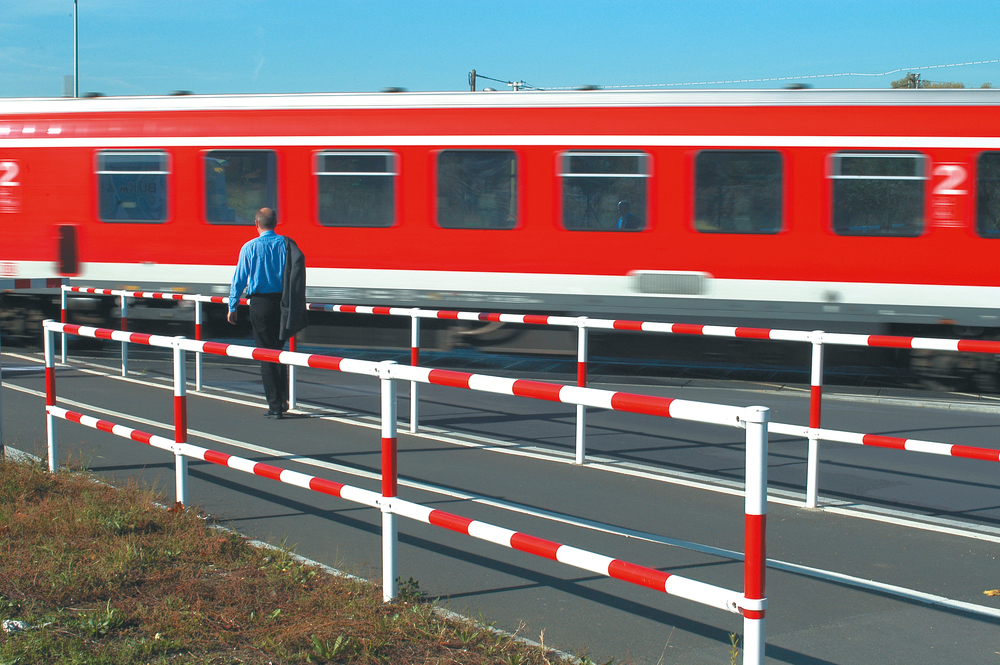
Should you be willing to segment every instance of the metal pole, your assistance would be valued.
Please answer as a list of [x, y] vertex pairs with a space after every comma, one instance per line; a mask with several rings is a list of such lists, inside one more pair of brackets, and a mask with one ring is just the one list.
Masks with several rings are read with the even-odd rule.
[[[54, 333], [48, 326], [51, 320], [43, 321], [45, 364], [46, 394], [46, 406], [55, 406], [56, 400], [56, 392], [54, 358]], [[56, 421], [46, 408], [46, 428], [48, 463], [50, 472], [55, 473], [57, 469], [57, 454]]]
[[764, 661], [765, 639], [765, 609], [767, 604], [765, 590], [766, 548], [767, 459], [769, 409], [765, 407], [748, 407], [743, 414], [746, 431], [745, 516], [743, 633], [744, 648], [743, 661], [744, 665], [762, 665]]
[[[586, 317], [581, 317], [577, 320], [578, 330], [578, 367], [577, 386], [586, 388], [587, 382], [588, 331], [586, 325]], [[586, 445], [586, 407], [579, 403], [576, 407], [577, 414], [576, 425], [576, 458], [575, 463], [581, 465], [585, 463]]]
[[[202, 338], [203, 309], [201, 300], [195, 300], [195, 339], [201, 342]], [[196, 352], [196, 360], [195, 364], [196, 374], [196, 391], [202, 391], [202, 366], [203, 354], [200, 350]]]
[[[420, 320], [417, 314], [419, 310], [415, 309], [411, 313], [411, 366], [419, 366], [420, 346]], [[419, 383], [416, 381], [410, 381], [410, 418], [409, 429], [410, 433], [417, 433], [419, 425]]]
[[[123, 292], [121, 295], [121, 330], [126, 333], [127, 330], [127, 298]], [[127, 376], [128, 370], [128, 345], [127, 341], [123, 340], [121, 349], [122, 367], [121, 371], [123, 377]]]
[[389, 602], [395, 599], [398, 594], [397, 577], [398, 560], [396, 515], [392, 511], [391, 500], [397, 496], [397, 426], [396, 383], [391, 377], [391, 369], [394, 361], [380, 362], [379, 375], [381, 382], [381, 412], [382, 494], [383, 500], [380, 505], [382, 516], [383, 584], [383, 602]]
[[[2, 364], [2, 343], [0, 343], [0, 461], [5, 457], [5, 452], [3, 434], [3, 411], [2, 404], [3, 382], [2, 375], [3, 377]], [[0, 340], [2, 340], [2, 332], [0, 332]]]
[[73, 76], [74, 84], [74, 98], [79, 98], [79, 76], [78, 53], [78, 5], [77, 0], [74, 0], [74, 27], [73, 38], [74, 42], [73, 51], [73, 62], [74, 72]]
[[[64, 285], [61, 289], [61, 303], [60, 322], [64, 324], [67, 323], [67, 289]], [[67, 339], [65, 331], [61, 335], [61, 362], [65, 365], [67, 361]]]
[[173, 349], [174, 377], [174, 426], [175, 486], [175, 501], [182, 506], [188, 505], [187, 494], [187, 458], [182, 454], [183, 446], [187, 441], [186, 371], [186, 352], [176, 344]]
[[821, 426], [821, 413], [823, 362], [824, 347], [822, 341], [822, 331], [814, 331], [814, 338], [812, 344], [811, 387], [810, 396], [810, 416], [807, 461], [806, 508], [816, 508], [818, 501], [818, 464], [819, 430]]
[[[288, 379], [289, 383], [288, 390], [288, 408], [293, 409], [297, 408], [296, 375], [296, 365], [288, 365]], [[289, 352], [297, 352], [297, 346], [296, 337], [293, 335], [289, 340]]]

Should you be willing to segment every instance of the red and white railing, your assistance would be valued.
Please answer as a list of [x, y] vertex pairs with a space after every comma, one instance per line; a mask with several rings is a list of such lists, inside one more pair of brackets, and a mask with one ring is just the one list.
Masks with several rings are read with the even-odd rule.
[[[810, 380], [810, 414], [808, 427], [773, 424], [808, 441], [805, 507], [814, 508], [818, 505], [819, 469], [819, 444], [821, 440], [853, 443], [844, 438], [875, 436], [855, 433], [848, 437], [823, 429], [821, 421], [823, 387], [824, 347], [830, 345], [915, 349], [947, 352], [1000, 354], [1000, 342], [991, 341], [832, 333], [735, 326], [723, 326], [558, 316], [539, 314], [518, 314], [371, 306], [309, 303], [307, 308], [312, 311], [407, 317], [411, 318], [411, 366], [420, 366], [420, 319], [472, 321], [578, 328], [578, 359], [577, 385], [584, 388], [587, 382], [588, 330], [647, 332], [652, 333], [809, 343], [812, 349]], [[228, 298], [185, 294], [103, 291], [108, 294], [121, 296], [192, 300], [199, 305], [203, 302], [228, 302]], [[586, 462], [586, 405], [577, 404], [575, 457], [578, 465]], [[419, 381], [411, 381], [410, 431], [416, 433], [419, 427]], [[290, 406], [294, 408], [295, 367], [290, 367]], [[921, 452], [938, 451], [949, 444], [936, 444], [931, 447], [900, 448]], [[200, 353], [197, 357], [197, 390], [201, 389]], [[77, 290], [94, 294], [100, 290], [63, 287], [64, 292]], [[200, 328], [196, 325], [196, 337], [200, 339]]]
[[[767, 451], [769, 410], [764, 407], [742, 408], [620, 392], [419, 367], [401, 366], [392, 361], [374, 362], [119, 331], [45, 321], [46, 414], [49, 469], [55, 472], [58, 455], [55, 420], [63, 419], [172, 452], [175, 457], [175, 500], [187, 506], [187, 459], [194, 458], [378, 508], [382, 512], [383, 594], [387, 602], [397, 596], [397, 516], [402, 516], [670, 594], [743, 616], [744, 663], [763, 664], [765, 607]], [[413, 503], [398, 497], [396, 384], [399, 380], [424, 383], [693, 421], [746, 429], [746, 450], [744, 588], [742, 593]], [[381, 494], [187, 444], [185, 353], [189, 351], [332, 370], [377, 377], [381, 384]], [[53, 334], [58, 333], [171, 348], [174, 355], [174, 441], [57, 407]]]

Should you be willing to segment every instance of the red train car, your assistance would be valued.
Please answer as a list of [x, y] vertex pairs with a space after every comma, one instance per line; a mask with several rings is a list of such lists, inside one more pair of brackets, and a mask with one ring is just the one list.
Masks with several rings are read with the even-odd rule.
[[195, 96], [0, 101], [0, 276], [62, 272], [93, 286], [225, 292], [241, 245], [253, 235], [252, 215], [261, 205], [277, 208], [280, 233], [293, 237], [308, 255], [310, 298], [327, 301], [506, 310], [534, 310], [650, 319], [757, 322], [772, 326], [842, 328], [942, 323], [974, 330], [1000, 328], [1000, 273], [993, 264], [1000, 243], [1000, 90], [770, 90], [637, 92], [601, 91]]

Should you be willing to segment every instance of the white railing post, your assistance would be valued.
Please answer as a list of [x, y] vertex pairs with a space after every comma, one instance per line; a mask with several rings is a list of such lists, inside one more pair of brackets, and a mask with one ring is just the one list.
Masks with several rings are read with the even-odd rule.
[[[195, 300], [195, 340], [202, 341], [203, 306], [201, 300]], [[202, 391], [203, 384], [202, 371], [202, 366], [203, 354], [200, 350], [195, 353], [195, 367], [196, 377], [195, 388], [198, 392]]]
[[[127, 331], [127, 307], [128, 307], [126, 295], [123, 291], [120, 295], [121, 301], [121, 329], [123, 332]], [[123, 377], [127, 376], [128, 370], [128, 341], [122, 340], [121, 355], [122, 364], [121, 371]]]
[[378, 371], [381, 384], [381, 454], [382, 500], [380, 507], [382, 514], [383, 589], [383, 602], [389, 602], [395, 599], [398, 594], [397, 579], [398, 556], [396, 515], [392, 512], [392, 499], [397, 496], [397, 423], [396, 384], [391, 375], [392, 366], [396, 364], [393, 360], [380, 363]]
[[767, 604], [765, 590], [766, 550], [767, 462], [769, 409], [765, 407], [747, 407], [743, 417], [746, 433], [745, 512], [744, 574], [743, 639], [744, 648], [743, 659], [744, 665], [763, 665], [765, 645], [765, 610]]
[[[56, 405], [54, 354], [54, 333], [48, 325], [52, 320], [43, 321], [44, 339], [46, 394], [46, 406], [52, 406]], [[56, 473], [57, 468], [57, 451], [56, 418], [46, 410], [46, 429], [48, 464], [50, 472]]]
[[[187, 487], [187, 458], [182, 454], [183, 446], [187, 441], [186, 371], [186, 352], [176, 342], [173, 348], [174, 380], [174, 438], [175, 444], [173, 449], [175, 460], [175, 501], [182, 506], [188, 506]], [[184, 338], [178, 336], [177, 341]]]
[[[297, 394], [296, 365], [288, 365], [288, 409], [297, 409]], [[289, 352], [297, 352], [297, 345], [296, 336], [293, 335], [289, 340]]]
[[806, 508], [816, 508], [818, 501], [818, 466], [819, 432], [821, 425], [821, 412], [824, 353], [822, 337], [822, 331], [814, 331], [812, 343], [811, 381], [810, 400], [810, 414], [807, 461]]
[[[70, 287], [64, 286], [61, 287], [61, 301], [60, 322], [64, 324], [67, 323], [67, 289]], [[64, 331], [61, 335], [61, 363], [66, 365], [67, 359], [67, 339], [66, 334]]]
[[[415, 367], [419, 366], [420, 346], [420, 319], [418, 315], [419, 309], [413, 309], [411, 312], [411, 358], [410, 365]], [[419, 426], [419, 382], [415, 381], [410, 381], [410, 416], [409, 429], [410, 433], [417, 433]]]
[[[588, 336], [588, 330], [586, 326], [587, 317], [581, 317], [577, 319], [578, 333], [578, 353], [577, 376], [577, 386], [586, 388], [587, 382]], [[575, 463], [581, 465], [585, 463], [586, 447], [586, 407], [581, 404], [576, 404], [576, 456]]]

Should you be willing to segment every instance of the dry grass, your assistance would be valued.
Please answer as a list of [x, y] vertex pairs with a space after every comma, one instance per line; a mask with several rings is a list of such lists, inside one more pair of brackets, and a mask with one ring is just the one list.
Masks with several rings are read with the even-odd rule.
[[0, 665], [47, 663], [127, 665], [153, 663], [318, 663], [553, 664], [558, 660], [552, 653], [492, 630], [481, 622], [443, 621], [420, 596], [413, 582], [403, 584], [403, 601], [384, 605], [378, 586], [358, 579], [330, 575], [300, 563], [287, 552], [256, 549], [239, 535], [212, 529], [193, 510], [167, 511], [153, 503], [159, 497], [133, 486], [115, 490], [77, 472], [52, 475], [39, 465], [0, 462], [0, 619], [24, 622], [26, 630], [0, 634]]

